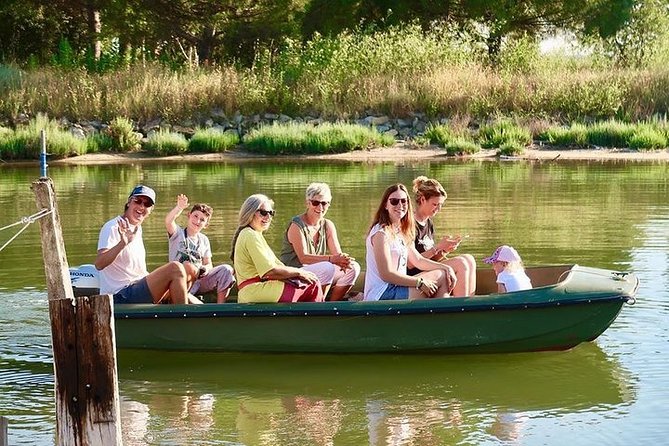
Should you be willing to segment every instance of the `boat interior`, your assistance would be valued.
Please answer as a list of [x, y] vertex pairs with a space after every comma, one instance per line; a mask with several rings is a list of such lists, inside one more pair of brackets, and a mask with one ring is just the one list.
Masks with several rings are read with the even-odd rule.
[[[574, 265], [560, 265], [558, 266], [548, 266], [532, 267], [526, 268], [526, 273], [530, 278], [534, 287], [541, 287], [557, 283], [566, 277], [565, 273], [571, 269]], [[496, 277], [492, 268], [479, 268], [477, 271], [477, 284], [476, 295], [484, 295], [496, 293], [497, 291]], [[364, 271], [358, 279], [353, 289], [353, 293], [361, 292], [364, 288]], [[75, 295], [80, 296], [97, 294], [98, 289], [75, 289]], [[215, 302], [215, 296], [212, 292], [211, 296], [206, 295], [202, 296], [205, 302]], [[235, 286], [230, 294], [229, 301], [236, 301], [236, 296], [237, 290]]]
[[[566, 276], [565, 272], [569, 271], [575, 265], [561, 265], [559, 266], [551, 266], [531, 267], [525, 269], [526, 273], [531, 280], [534, 288], [555, 284], [564, 279]], [[497, 292], [496, 277], [492, 268], [479, 268], [477, 271], [477, 280], [476, 295], [485, 295]]]

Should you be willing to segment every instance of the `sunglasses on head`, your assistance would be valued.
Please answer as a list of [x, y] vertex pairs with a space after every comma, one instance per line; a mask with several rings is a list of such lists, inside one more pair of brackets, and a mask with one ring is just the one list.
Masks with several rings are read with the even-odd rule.
[[406, 205], [408, 201], [407, 198], [389, 198], [389, 201], [392, 206], [396, 206], [400, 203], [404, 205], [405, 203]]
[[132, 198], [132, 201], [137, 204], [140, 204], [147, 208], [153, 206], [153, 203], [148, 199], [147, 199], [140, 197], [136, 196]]
[[317, 207], [320, 205], [323, 207], [327, 207], [330, 203], [327, 201], [310, 200], [312, 206]]
[[258, 211], [257, 211], [260, 215], [264, 217], [268, 216], [268, 215], [273, 217], [275, 214], [275, 210], [268, 210], [258, 209]]

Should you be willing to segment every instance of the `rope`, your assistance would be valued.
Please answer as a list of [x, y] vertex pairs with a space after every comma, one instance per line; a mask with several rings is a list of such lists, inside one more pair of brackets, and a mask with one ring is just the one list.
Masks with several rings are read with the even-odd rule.
[[35, 221], [52, 213], [53, 209], [43, 209], [38, 212], [30, 216], [21, 218], [21, 220], [12, 224], [0, 228], [0, 231], [21, 224], [25, 225], [12, 237], [3, 245], [0, 247], [0, 251], [1, 251], [20, 235], [30, 224], [35, 222]]

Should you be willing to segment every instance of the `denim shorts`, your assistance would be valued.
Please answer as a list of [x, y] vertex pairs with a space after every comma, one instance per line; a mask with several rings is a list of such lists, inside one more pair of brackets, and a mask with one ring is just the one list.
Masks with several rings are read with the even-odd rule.
[[146, 278], [145, 277], [123, 288], [113, 295], [114, 304], [125, 304], [148, 303], [153, 303], [153, 299], [150, 292]]
[[405, 286], [401, 286], [392, 284], [388, 284], [388, 286], [379, 299], [380, 300], [405, 300], [409, 298], [409, 288]]

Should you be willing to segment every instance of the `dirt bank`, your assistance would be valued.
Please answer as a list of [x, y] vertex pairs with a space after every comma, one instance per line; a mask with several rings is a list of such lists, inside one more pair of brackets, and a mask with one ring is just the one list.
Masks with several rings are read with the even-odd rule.
[[[225, 153], [215, 154], [193, 154], [155, 158], [142, 153], [120, 154], [90, 154], [59, 160], [50, 161], [50, 165], [67, 164], [106, 164], [151, 161], [195, 161], [210, 162], [233, 161], [248, 161], [275, 158], [238, 151], [230, 151]], [[669, 161], [669, 151], [641, 152], [619, 149], [559, 150], [551, 150], [538, 147], [527, 150], [522, 156], [502, 159], [539, 160], [581, 160], [604, 161], [610, 160], [664, 162]], [[289, 156], [282, 159], [305, 159], [373, 162], [448, 159], [443, 149], [434, 147], [420, 148], [407, 144], [398, 144], [393, 147], [363, 150], [337, 154], [306, 156]], [[496, 150], [484, 150], [476, 154], [461, 159], [496, 159]]]

